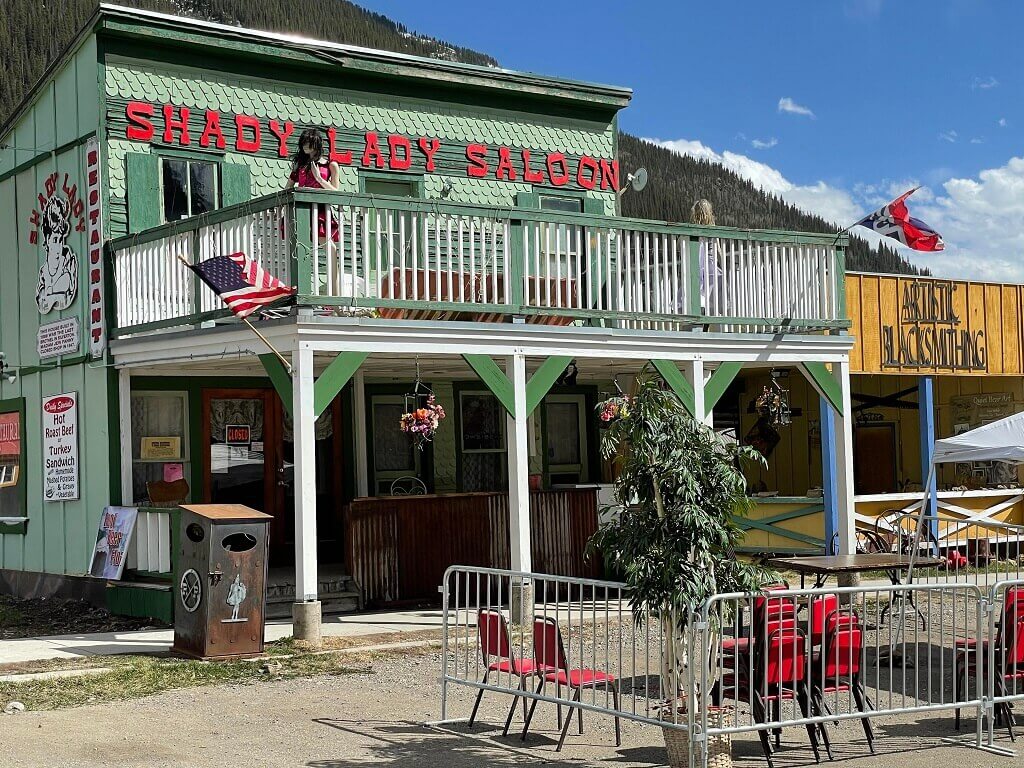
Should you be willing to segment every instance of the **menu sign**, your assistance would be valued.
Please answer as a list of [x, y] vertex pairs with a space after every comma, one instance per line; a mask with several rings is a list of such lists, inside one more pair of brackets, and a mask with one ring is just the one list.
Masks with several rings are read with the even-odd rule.
[[91, 576], [113, 580], [121, 579], [127, 558], [128, 547], [131, 541], [138, 513], [137, 508], [125, 507], [106, 507], [102, 514], [90, 569]]
[[49, 502], [79, 499], [79, 479], [80, 473], [78, 435], [77, 393], [73, 392], [45, 397], [42, 402], [43, 460], [43, 490], [44, 500]]

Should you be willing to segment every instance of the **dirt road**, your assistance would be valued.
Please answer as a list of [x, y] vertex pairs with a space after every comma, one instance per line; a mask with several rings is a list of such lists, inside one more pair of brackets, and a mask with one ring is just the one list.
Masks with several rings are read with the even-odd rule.
[[[507, 697], [486, 694], [479, 726], [470, 732], [463, 723], [442, 729], [420, 725], [438, 717], [438, 654], [425, 655], [383, 658], [362, 665], [364, 670], [342, 676], [174, 691], [134, 701], [0, 717], [0, 763], [6, 768], [221, 768], [237, 766], [244, 768], [355, 768], [372, 764], [408, 768], [477, 768], [490, 765], [580, 766], [609, 762], [623, 767], [663, 765], [665, 754], [660, 730], [625, 721], [622, 747], [615, 749], [610, 719], [587, 714], [583, 737], [572, 727], [564, 752], [555, 754], [555, 715], [553, 706], [541, 704], [525, 745], [517, 737], [501, 738], [499, 726], [507, 710]], [[958, 747], [939, 746], [940, 736], [952, 735], [952, 715], [939, 714], [912, 720], [880, 719], [876, 725], [879, 755], [870, 758], [857, 721], [832, 729], [837, 763], [854, 768], [910, 767], [929, 768], [942, 764], [969, 763], [974, 768], [1000, 768], [1024, 764], [1024, 759], [999, 757]], [[814, 765], [803, 729], [787, 729], [776, 767]], [[733, 745], [739, 766], [765, 766], [756, 740], [745, 736]], [[473, 695], [466, 689], [454, 689], [449, 714], [466, 716]]]

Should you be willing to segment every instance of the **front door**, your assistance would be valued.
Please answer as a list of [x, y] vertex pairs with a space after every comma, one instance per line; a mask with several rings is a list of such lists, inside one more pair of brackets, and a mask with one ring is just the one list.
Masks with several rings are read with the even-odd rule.
[[[203, 392], [204, 478], [203, 500], [208, 503], [243, 504], [271, 516], [269, 561], [272, 566], [294, 564], [294, 453], [291, 421], [274, 389], [210, 389]], [[341, 510], [342, 506], [340, 404], [337, 398], [316, 423], [316, 460], [319, 558], [321, 562], [340, 562], [345, 558], [341, 541]]]
[[204, 503], [243, 504], [273, 517], [270, 527], [270, 544], [272, 553], [283, 544], [284, 535], [282, 510], [278, 508], [276, 487], [279, 444], [277, 409], [278, 398], [274, 390], [256, 389], [218, 389], [203, 391], [204, 475]]

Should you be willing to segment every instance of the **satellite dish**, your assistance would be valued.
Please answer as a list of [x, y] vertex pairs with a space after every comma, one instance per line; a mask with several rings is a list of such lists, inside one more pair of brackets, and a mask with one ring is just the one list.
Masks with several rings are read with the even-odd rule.
[[632, 174], [628, 174], [628, 180], [634, 192], [641, 192], [646, 186], [648, 182], [648, 171], [642, 167]]
[[616, 193], [620, 196], [630, 188], [635, 192], [640, 192], [645, 188], [648, 182], [648, 173], [646, 169], [641, 167], [634, 172], [627, 173], [626, 182]]

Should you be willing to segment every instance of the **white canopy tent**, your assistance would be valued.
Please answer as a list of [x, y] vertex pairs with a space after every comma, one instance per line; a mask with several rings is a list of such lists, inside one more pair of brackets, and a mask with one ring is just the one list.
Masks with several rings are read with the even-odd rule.
[[[910, 553], [911, 564], [916, 556], [919, 548], [921, 533], [924, 528], [929, 507], [929, 499], [937, 465], [945, 463], [987, 461], [1001, 461], [1017, 464], [1024, 463], [1024, 411], [952, 437], [935, 440], [932, 459], [925, 488], [925, 494], [915, 529], [915, 541]], [[908, 582], [911, 578], [913, 564], [908, 572]]]

